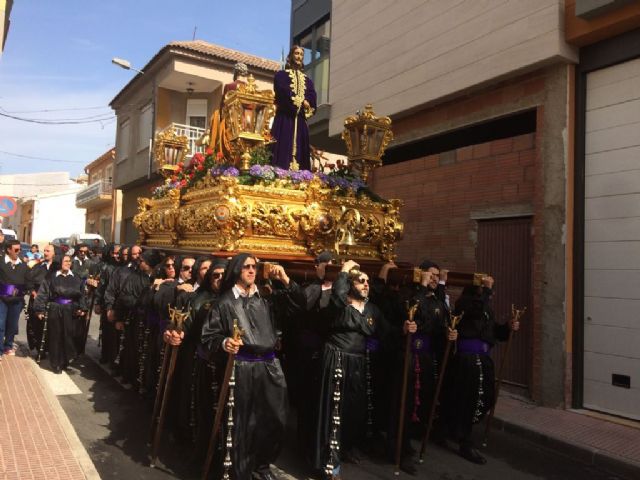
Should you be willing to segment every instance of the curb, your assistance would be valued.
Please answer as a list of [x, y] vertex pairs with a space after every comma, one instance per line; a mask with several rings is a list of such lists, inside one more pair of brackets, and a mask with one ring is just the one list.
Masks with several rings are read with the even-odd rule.
[[640, 463], [634, 463], [625, 458], [616, 456], [606, 451], [584, 445], [575, 444], [566, 439], [544, 433], [523, 425], [506, 420], [497, 415], [494, 419], [494, 424], [497, 430], [517, 435], [544, 448], [549, 449], [587, 465], [595, 467], [627, 480], [634, 480], [640, 478]]
[[75, 457], [84, 475], [87, 480], [100, 480], [100, 476], [93, 463], [88, 453], [79, 438], [57, 398], [50, 390], [45, 380], [42, 375], [40, 367], [29, 356], [29, 362], [33, 371], [42, 387], [47, 402], [51, 407], [59, 423]]

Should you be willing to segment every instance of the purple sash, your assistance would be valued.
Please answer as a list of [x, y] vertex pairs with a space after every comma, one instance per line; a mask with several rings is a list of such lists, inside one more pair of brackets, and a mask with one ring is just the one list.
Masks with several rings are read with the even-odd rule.
[[23, 294], [23, 285], [5, 284], [0, 284], [0, 296], [10, 297], [11, 296], [18, 296]]
[[491, 345], [488, 343], [480, 339], [467, 339], [461, 338], [457, 340], [457, 349], [458, 353], [467, 354], [471, 354], [488, 355], [491, 349]]
[[366, 340], [366, 349], [370, 352], [377, 352], [380, 348], [380, 342], [377, 338], [371, 337], [367, 337]]
[[161, 319], [159, 315], [153, 310], [149, 310], [151, 311], [148, 311], [146, 324], [150, 327], [159, 327], [161, 322]]
[[430, 336], [418, 333], [414, 333], [412, 337], [411, 345], [411, 349], [414, 354], [427, 354], [432, 352], [431, 343], [431, 338]]
[[69, 298], [59, 297], [52, 300], [56, 303], [60, 305], [69, 305], [73, 303], [73, 300]]
[[241, 348], [239, 352], [236, 354], [235, 359], [239, 361], [252, 362], [266, 362], [271, 361], [275, 359], [275, 352], [271, 351], [263, 354], [256, 354], [245, 352]]

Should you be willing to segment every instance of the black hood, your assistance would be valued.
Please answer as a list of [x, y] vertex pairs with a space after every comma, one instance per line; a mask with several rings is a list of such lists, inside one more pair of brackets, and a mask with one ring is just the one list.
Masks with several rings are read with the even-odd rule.
[[221, 293], [231, 289], [238, 281], [241, 275], [243, 265], [248, 257], [255, 258], [252, 254], [248, 253], [239, 253], [234, 257], [230, 260], [225, 272], [221, 286]]

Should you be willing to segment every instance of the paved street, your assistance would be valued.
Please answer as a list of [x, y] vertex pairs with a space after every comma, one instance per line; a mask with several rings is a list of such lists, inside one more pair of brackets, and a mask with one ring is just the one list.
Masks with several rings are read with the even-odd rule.
[[[69, 377], [74, 387], [67, 386], [59, 392], [58, 399], [102, 479], [146, 479], [199, 478], [193, 469], [198, 466], [186, 464], [185, 459], [189, 457], [189, 451], [173, 443], [170, 438], [165, 437], [161, 455], [162, 465], [154, 470], [148, 467], [148, 449], [147, 442], [150, 406], [136, 393], [125, 388], [104, 371], [98, 363], [85, 357], [70, 370]], [[587, 480], [612, 480], [620, 478], [587, 466], [552, 451], [543, 449], [514, 435], [500, 432], [494, 434], [486, 451], [488, 462], [486, 466], [477, 466], [460, 459], [454, 451], [447, 451], [437, 447], [429, 447], [425, 464], [419, 467], [419, 478], [450, 480], [514, 479]], [[392, 467], [380, 458], [366, 458], [361, 465], [344, 465], [344, 478], [351, 480], [394, 479]], [[290, 436], [290, 441], [277, 463], [282, 479], [313, 479], [295, 454], [294, 436]], [[93, 359], [97, 353], [96, 341], [97, 331], [93, 327], [88, 352]], [[404, 474], [399, 478], [411, 478]]]

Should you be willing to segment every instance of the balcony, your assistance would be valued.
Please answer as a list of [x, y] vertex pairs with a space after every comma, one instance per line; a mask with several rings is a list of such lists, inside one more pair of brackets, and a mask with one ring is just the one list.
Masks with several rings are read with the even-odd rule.
[[196, 143], [205, 133], [206, 129], [177, 123], [171, 123], [170, 125], [158, 133], [162, 133], [172, 129], [177, 136], [186, 136], [188, 140], [189, 153], [186, 155], [185, 160], [189, 160], [196, 153], [204, 153], [206, 147], [196, 145]]
[[100, 180], [91, 184], [77, 194], [76, 199], [76, 208], [93, 208], [105, 206], [111, 202], [112, 198], [113, 185], [111, 180]]

